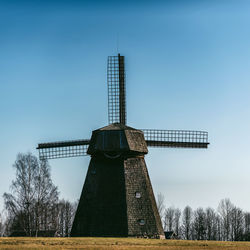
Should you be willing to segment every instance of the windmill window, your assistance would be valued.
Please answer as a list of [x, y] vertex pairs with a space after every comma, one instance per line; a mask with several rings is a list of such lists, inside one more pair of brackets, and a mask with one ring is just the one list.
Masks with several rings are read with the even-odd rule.
[[135, 196], [137, 199], [141, 198], [141, 193], [139, 192], [135, 192]]
[[139, 221], [138, 219], [139, 225], [143, 226], [144, 224], [145, 226], [145, 220], [144, 219], [140, 219]]

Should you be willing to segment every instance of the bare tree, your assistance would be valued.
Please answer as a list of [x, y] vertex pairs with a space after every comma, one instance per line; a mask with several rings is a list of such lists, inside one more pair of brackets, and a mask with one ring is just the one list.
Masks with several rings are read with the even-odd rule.
[[41, 161], [39, 165], [38, 166], [37, 174], [34, 180], [35, 184], [35, 196], [34, 194], [35, 205], [34, 210], [35, 208], [35, 225], [36, 237], [38, 232], [38, 231], [43, 229], [44, 231], [44, 219], [48, 225], [48, 219], [46, 218], [41, 219], [46, 216], [48, 212], [48, 209], [51, 209], [50, 205], [56, 204], [58, 200], [58, 193], [57, 188], [52, 182], [50, 175], [50, 167], [47, 162], [48, 161]]
[[45, 217], [48, 217], [48, 213], [58, 199], [58, 193], [57, 188], [53, 184], [50, 175], [50, 167], [46, 161], [42, 161], [38, 162], [37, 158], [30, 153], [24, 154], [19, 153], [13, 166], [16, 172], [16, 177], [11, 186], [11, 193], [4, 193], [5, 208], [7, 208], [9, 225], [11, 224], [12, 230], [23, 230], [28, 236], [36, 235], [38, 231], [47, 227], [42, 223], [49, 223]]
[[205, 212], [206, 214], [206, 239], [209, 240], [216, 240], [217, 236], [217, 227], [216, 214], [213, 208], [207, 208]]
[[3, 218], [1, 214], [0, 215], [0, 237], [3, 237], [4, 235], [5, 227], [4, 223], [5, 224], [3, 220]]
[[38, 162], [36, 158], [30, 154], [25, 155], [23, 154], [18, 154], [16, 161], [13, 166], [16, 171], [16, 179], [12, 183], [11, 188], [12, 194], [4, 193], [5, 206], [9, 213], [9, 215], [13, 220], [13, 224], [17, 227], [21, 227], [25, 231], [27, 235], [31, 236], [31, 211], [30, 207], [34, 202], [34, 196], [35, 190], [34, 179], [37, 174], [37, 170]]
[[182, 222], [182, 228], [183, 238], [187, 240], [191, 239], [191, 233], [192, 219], [192, 215], [193, 213], [191, 207], [187, 206], [186, 206], [183, 211]]
[[231, 228], [232, 226], [231, 235], [232, 233], [231, 238], [234, 241], [238, 241], [243, 239], [243, 230], [244, 218], [244, 214], [242, 210], [241, 209], [234, 206], [232, 209], [231, 214]]
[[181, 211], [178, 207], [176, 210], [175, 208], [174, 215], [174, 230], [178, 237], [179, 239], [180, 231], [180, 223]]
[[221, 215], [220, 217], [217, 213], [216, 215], [215, 222], [216, 226], [215, 224], [216, 230], [215, 228], [216, 236], [216, 240], [217, 240], [221, 241], [222, 239], [222, 224]]
[[221, 217], [222, 223], [222, 240], [231, 240], [230, 235], [231, 237], [230, 231], [231, 233], [231, 213], [234, 206], [231, 202], [230, 199], [226, 198], [227, 199], [222, 199], [219, 204], [218, 208], [218, 212]]
[[59, 208], [58, 215], [59, 221], [58, 226], [59, 224], [58, 231], [61, 236], [68, 237], [70, 236], [70, 233], [74, 218], [76, 210], [76, 208], [75, 204], [68, 201], [62, 200], [59, 203]]
[[163, 194], [162, 193], [158, 193], [157, 196], [157, 205], [158, 211], [163, 225], [164, 219], [164, 209], [165, 211], [164, 199], [165, 199]]
[[244, 240], [250, 241], [250, 214], [249, 212], [245, 212], [244, 215]]
[[173, 207], [167, 207], [169, 208], [165, 209], [164, 218], [164, 230], [169, 231], [173, 231], [174, 222], [174, 218], [175, 208]]
[[198, 209], [194, 211], [193, 231], [193, 235], [194, 239], [201, 240], [205, 240], [206, 236], [206, 215], [203, 209], [204, 208], [198, 208]]

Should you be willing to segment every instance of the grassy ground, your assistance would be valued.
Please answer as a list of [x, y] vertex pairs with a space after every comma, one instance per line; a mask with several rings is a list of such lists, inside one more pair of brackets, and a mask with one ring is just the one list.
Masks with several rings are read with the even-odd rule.
[[210, 249], [235, 249], [239, 250], [246, 249], [250, 249], [250, 242], [227, 242], [205, 241], [195, 241], [173, 240], [140, 239], [130, 238], [25, 238], [19, 237], [21, 238], [0, 238], [0, 249], [179, 249], [183, 250]]

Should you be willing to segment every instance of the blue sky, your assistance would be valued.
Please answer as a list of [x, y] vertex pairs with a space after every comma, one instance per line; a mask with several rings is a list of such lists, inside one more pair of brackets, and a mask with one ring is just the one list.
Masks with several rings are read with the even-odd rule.
[[[36, 147], [38, 142], [43, 142], [89, 138], [92, 130], [106, 125], [108, 121], [106, 76], [107, 56], [119, 53], [125, 56], [126, 64], [128, 125], [138, 128], [205, 130], [209, 132], [210, 145], [208, 150], [186, 149], [150, 149], [146, 159], [155, 194], [164, 193], [167, 206], [173, 205], [182, 208], [187, 204], [194, 208], [211, 206], [216, 208], [220, 199], [228, 197], [236, 204], [246, 210], [250, 211], [250, 182], [250, 83], [250, 14], [250, 1], [176, 1], [0, 1], [0, 113], [1, 117], [0, 130], [0, 172], [0, 195], [8, 191], [15, 173], [12, 167], [18, 152], [31, 152], [37, 155]], [[61, 197], [73, 201], [79, 198], [90, 157], [50, 160], [53, 181], [58, 185]], [[4, 200], [0, 197], [0, 210]]]

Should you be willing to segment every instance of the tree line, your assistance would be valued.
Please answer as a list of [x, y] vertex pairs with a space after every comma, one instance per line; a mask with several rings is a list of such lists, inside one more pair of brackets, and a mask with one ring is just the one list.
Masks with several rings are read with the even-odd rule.
[[[69, 236], [77, 206], [76, 202], [74, 203], [59, 199], [59, 193], [58, 189], [52, 182], [50, 171], [50, 166], [46, 160], [38, 160], [35, 156], [30, 153], [24, 154], [19, 153], [13, 166], [16, 175], [10, 186], [10, 193], [4, 193], [3, 198], [4, 198], [5, 212], [0, 215], [0, 236]], [[195, 240], [202, 240], [235, 241], [250, 240], [250, 213], [244, 211], [240, 208], [236, 206], [228, 199], [220, 200], [217, 210], [209, 207], [205, 209], [199, 208], [194, 210], [190, 206], [186, 206], [182, 211], [178, 208], [170, 207], [165, 207], [163, 194], [157, 195], [157, 206], [161, 218], [164, 231], [173, 231], [178, 239]]]
[[4, 216], [0, 216], [0, 236], [69, 236], [76, 208], [76, 203], [72, 203], [64, 200], [59, 200], [59, 192], [57, 187], [53, 183], [51, 177], [49, 163], [45, 160], [38, 160], [35, 156], [30, 153], [24, 154], [19, 153], [13, 166], [15, 170], [16, 175], [10, 187], [10, 193], [4, 193], [3, 198], [4, 198], [5, 212]]
[[164, 202], [164, 197], [162, 194], [158, 194], [157, 199], [157, 205], [162, 222], [164, 231], [173, 231], [178, 239], [193, 240], [205, 240], [228, 241], [250, 241], [250, 212], [245, 212], [240, 208], [236, 206], [228, 198], [220, 200], [217, 210], [209, 207], [205, 209], [203, 208], [198, 208], [194, 210], [189, 206], [186, 206], [182, 211], [178, 208], [171, 207], [165, 207]]

